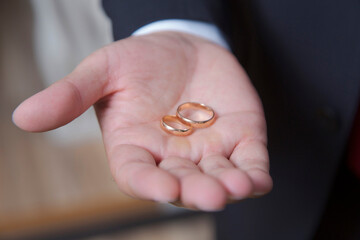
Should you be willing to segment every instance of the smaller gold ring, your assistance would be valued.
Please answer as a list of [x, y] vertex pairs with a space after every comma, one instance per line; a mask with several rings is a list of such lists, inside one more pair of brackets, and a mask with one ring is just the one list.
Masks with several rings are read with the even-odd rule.
[[[210, 126], [215, 120], [215, 114], [214, 110], [210, 107], [202, 103], [192, 102], [187, 102], [178, 106], [177, 110], [176, 115], [180, 120], [182, 122], [187, 125], [189, 125], [196, 128], [204, 128]], [[210, 117], [208, 119], [202, 120], [195, 120], [185, 117], [181, 112], [186, 109], [197, 109], [210, 113]]]
[[[160, 125], [163, 130], [171, 134], [178, 136], [185, 136], [189, 135], [193, 132], [193, 128], [192, 127], [181, 122], [179, 118], [177, 116], [173, 115], [167, 115], [162, 118], [161, 123]], [[171, 122], [180, 124], [187, 128], [178, 128], [174, 127], [169, 124]]]

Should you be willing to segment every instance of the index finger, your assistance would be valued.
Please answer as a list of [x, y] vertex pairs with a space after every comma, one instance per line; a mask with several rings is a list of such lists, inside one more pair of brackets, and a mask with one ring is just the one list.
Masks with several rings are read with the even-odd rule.
[[173, 175], [162, 169], [157, 167], [156, 163], [152, 155], [146, 150], [140, 147], [133, 145], [128, 145], [124, 144], [115, 147], [108, 155], [111, 171], [120, 189], [127, 194], [133, 197], [142, 199], [151, 200], [162, 202], [169, 202], [174, 201], [179, 197], [180, 189], [178, 181]]

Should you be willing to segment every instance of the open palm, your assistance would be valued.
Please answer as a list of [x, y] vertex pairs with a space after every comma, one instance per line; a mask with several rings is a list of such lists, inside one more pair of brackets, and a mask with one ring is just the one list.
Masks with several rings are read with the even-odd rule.
[[[247, 76], [230, 52], [224, 49], [197, 37], [173, 32], [162, 32], [118, 41], [97, 51], [82, 62], [70, 75], [23, 102], [14, 113], [14, 122], [20, 127], [29, 131], [43, 131], [55, 128], [68, 123], [94, 104], [100, 125], [111, 170], [116, 181], [122, 191], [134, 197], [165, 202], [180, 202], [186, 207], [212, 211], [221, 209], [229, 199], [237, 200], [264, 194], [271, 190], [272, 182], [268, 172], [269, 168], [266, 140], [266, 126], [261, 104]], [[217, 118], [214, 124], [208, 128], [198, 129], [190, 136], [182, 137], [171, 135], [160, 129], [160, 121], [163, 116], [174, 114], [178, 105], [189, 101], [200, 102], [210, 106], [215, 110]]]

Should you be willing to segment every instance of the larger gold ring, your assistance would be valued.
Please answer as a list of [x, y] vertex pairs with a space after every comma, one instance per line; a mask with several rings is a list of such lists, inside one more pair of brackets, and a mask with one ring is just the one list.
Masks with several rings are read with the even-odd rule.
[[[189, 125], [196, 128], [204, 128], [210, 126], [215, 120], [215, 114], [214, 110], [210, 107], [204, 104], [195, 102], [188, 102], [181, 104], [177, 109], [176, 115], [180, 120], [180, 121], [187, 125]], [[210, 116], [206, 119], [202, 120], [197, 120], [191, 119], [188, 117], [184, 116], [183, 111], [188, 109], [193, 110], [193, 109], [198, 110], [200, 110], [206, 113]]]
[[[160, 125], [163, 130], [171, 134], [178, 136], [185, 136], [190, 135], [193, 131], [193, 130], [192, 126], [182, 123], [178, 117], [174, 115], [167, 115], [162, 118], [161, 123]], [[183, 128], [179, 128], [172, 126], [171, 127], [171, 123], [176, 124], [183, 126]]]

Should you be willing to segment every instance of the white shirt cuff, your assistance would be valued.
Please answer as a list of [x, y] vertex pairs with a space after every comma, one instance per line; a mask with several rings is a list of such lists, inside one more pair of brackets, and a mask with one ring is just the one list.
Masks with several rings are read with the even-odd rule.
[[135, 31], [132, 35], [136, 36], [141, 35], [162, 31], [177, 31], [195, 35], [201, 37], [219, 45], [229, 50], [231, 50], [223, 35], [219, 29], [213, 24], [197, 21], [192, 20], [174, 19], [169, 19], [167, 20], [161, 20], [153, 22], [142, 27]]

